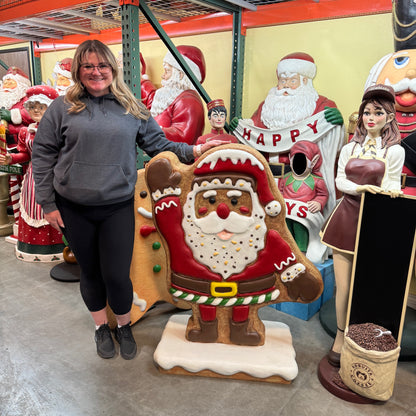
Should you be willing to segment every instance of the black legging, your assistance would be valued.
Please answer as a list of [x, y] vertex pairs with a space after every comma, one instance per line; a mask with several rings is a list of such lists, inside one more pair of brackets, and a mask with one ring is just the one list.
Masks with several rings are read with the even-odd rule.
[[101, 206], [87, 206], [76, 204], [57, 194], [56, 202], [66, 228], [62, 230], [72, 250], [81, 269], [80, 286], [81, 295], [89, 311], [96, 312], [106, 307], [107, 300], [111, 308], [116, 315], [122, 315], [130, 311], [133, 298], [133, 290], [130, 278], [130, 267], [132, 255], [134, 238], [134, 198], [121, 203]]

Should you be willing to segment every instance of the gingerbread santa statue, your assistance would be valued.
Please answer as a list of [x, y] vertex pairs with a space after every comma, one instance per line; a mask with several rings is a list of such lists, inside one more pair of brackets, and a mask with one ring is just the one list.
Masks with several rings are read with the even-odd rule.
[[257, 315], [258, 308], [269, 304], [287, 301], [309, 303], [318, 298], [322, 290], [322, 282], [320, 273], [298, 248], [285, 224], [285, 205], [265, 160], [260, 153], [249, 147], [239, 144], [228, 144], [204, 153], [192, 166], [180, 164], [176, 156], [169, 152], [160, 153], [146, 165], [146, 180], [153, 202], [153, 214], [157, 228], [165, 240], [170, 262], [170, 272], [167, 284], [173, 297], [190, 303], [193, 311], [186, 330], [186, 338], [193, 342], [234, 344], [250, 346], [263, 345], [265, 340], [264, 326]]

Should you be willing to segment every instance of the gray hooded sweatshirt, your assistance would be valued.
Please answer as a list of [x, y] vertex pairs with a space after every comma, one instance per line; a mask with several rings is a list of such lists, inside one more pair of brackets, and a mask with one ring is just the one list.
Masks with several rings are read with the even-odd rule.
[[163, 151], [173, 151], [183, 163], [193, 161], [193, 147], [185, 143], [178, 143], [167, 140], [162, 130], [152, 117], [147, 120], [140, 120], [129, 114], [125, 114], [125, 110], [117, 101], [112, 93], [99, 97], [94, 97], [88, 94], [81, 98], [88, 106], [78, 114], [68, 114], [69, 104], [65, 102], [63, 96], [56, 98], [51, 104], [41, 119], [33, 145], [32, 162], [35, 185], [35, 198], [46, 213], [56, 210], [55, 191], [68, 200], [83, 205], [106, 205], [125, 201], [133, 197], [137, 178], [136, 157], [136, 144], [151, 157]]

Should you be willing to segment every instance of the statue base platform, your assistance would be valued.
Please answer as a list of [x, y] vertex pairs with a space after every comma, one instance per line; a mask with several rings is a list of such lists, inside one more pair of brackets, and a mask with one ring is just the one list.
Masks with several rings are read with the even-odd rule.
[[241, 346], [232, 344], [191, 342], [185, 339], [185, 335], [189, 314], [178, 314], [172, 316], [167, 323], [160, 342], [157, 347], [154, 354], [154, 360], [160, 372], [167, 374], [199, 376], [256, 381], [283, 384], [289, 384], [298, 375], [298, 370], [290, 330], [286, 324], [270, 321], [263, 321], [265, 328], [265, 344], [261, 346]]
[[[399, 361], [416, 361], [416, 310], [407, 306], [403, 329], [401, 343], [401, 349], [399, 359]], [[322, 306], [319, 315], [320, 322], [323, 328], [331, 337], [335, 338], [337, 329], [336, 322], [335, 299], [334, 297]]]
[[320, 362], [318, 368], [318, 376], [319, 380], [324, 387], [331, 393], [335, 396], [349, 402], [360, 404], [370, 404], [377, 403], [378, 401], [364, 397], [356, 393], [351, 390], [343, 383], [341, 378], [339, 375], [339, 367], [334, 366], [329, 363], [326, 355]]
[[12, 234], [13, 232], [13, 223], [5, 223], [7, 224], [0, 225], [0, 236], [7, 236]]
[[54, 279], [58, 281], [65, 282], [78, 282], [80, 279], [80, 268], [78, 264], [73, 264], [62, 262], [53, 267], [50, 272], [50, 276]]

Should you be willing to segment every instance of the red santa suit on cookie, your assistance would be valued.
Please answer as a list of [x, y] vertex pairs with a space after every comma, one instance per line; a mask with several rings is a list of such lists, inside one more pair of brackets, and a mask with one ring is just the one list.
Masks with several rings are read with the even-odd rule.
[[[148, 81], [142, 88], [143, 100], [151, 111], [151, 113], [162, 129], [169, 140], [177, 142], [185, 142], [189, 144], [194, 144], [198, 137], [202, 135], [204, 128], [204, 107], [202, 101], [190, 80], [185, 74], [178, 63], [169, 51], [163, 60], [164, 72], [162, 76], [162, 87], [156, 90], [152, 99], [148, 96], [153, 93]], [[197, 79], [202, 83], [205, 78], [205, 61], [201, 50], [193, 46], [184, 46], [177, 46], [177, 48]]]
[[185, 191], [170, 180], [161, 190], [161, 176], [176, 179], [162, 159], [148, 169], [148, 184], [155, 202], [154, 213], [157, 226], [169, 245], [171, 264], [171, 294], [175, 297], [197, 303], [200, 313], [200, 330], [192, 330], [186, 335], [190, 341], [215, 342], [217, 334], [216, 306], [232, 306], [232, 318], [230, 324], [230, 338], [237, 344], [258, 345], [259, 334], [247, 330], [250, 306], [275, 301], [281, 293], [276, 285], [276, 272], [287, 287], [289, 296], [295, 301], [300, 296], [303, 301], [310, 301], [317, 293], [313, 282], [309, 281], [311, 291], [301, 284], [308, 274], [304, 265], [298, 262], [291, 248], [275, 229], [268, 229], [266, 217], [277, 217], [281, 210], [280, 202], [276, 201], [269, 187], [263, 164], [254, 155], [239, 149], [228, 149], [224, 151], [218, 151], [201, 158], [194, 172], [194, 178], [185, 203], [182, 207], [179, 196]]

